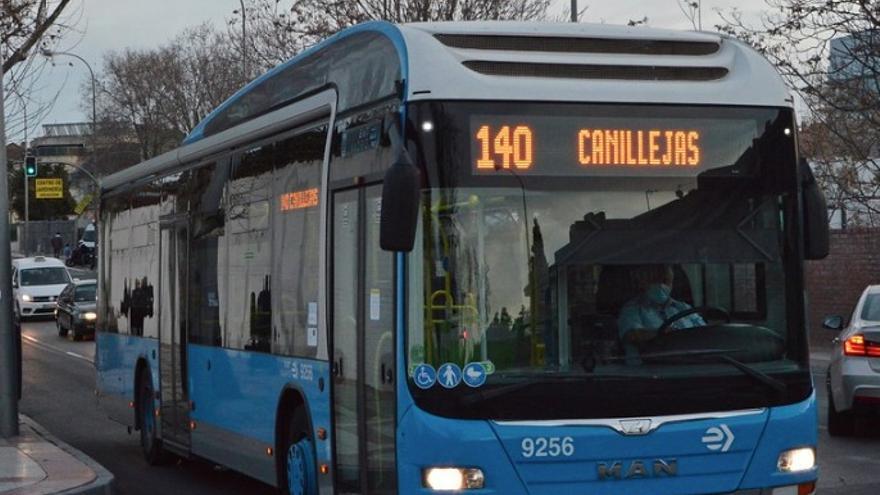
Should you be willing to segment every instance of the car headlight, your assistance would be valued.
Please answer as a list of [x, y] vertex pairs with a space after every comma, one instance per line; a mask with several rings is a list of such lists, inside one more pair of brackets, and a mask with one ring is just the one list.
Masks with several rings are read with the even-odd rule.
[[28, 294], [22, 294], [21, 299], [25, 302], [31, 302], [33, 297]]
[[780, 472], [799, 472], [814, 469], [816, 460], [815, 451], [811, 446], [783, 451], [779, 456], [777, 465]]
[[423, 469], [423, 482], [425, 487], [433, 490], [442, 491], [451, 491], [467, 489], [480, 489], [484, 487], [484, 476], [481, 469], [475, 468], [436, 467]]
[[82, 314], [82, 319], [83, 319], [87, 321], [92, 321], [96, 320], [97, 316], [95, 312], [87, 312]]

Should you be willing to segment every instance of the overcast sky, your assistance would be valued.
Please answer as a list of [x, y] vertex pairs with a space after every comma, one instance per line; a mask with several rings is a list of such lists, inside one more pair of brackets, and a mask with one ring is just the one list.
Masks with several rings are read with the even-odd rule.
[[[163, 44], [185, 28], [208, 21], [221, 29], [240, 4], [238, 0], [83, 0], [78, 27], [80, 34], [73, 33], [61, 46], [87, 59], [96, 72], [100, 72], [103, 53], [127, 47], [148, 48]], [[584, 21], [618, 24], [647, 16], [651, 27], [688, 29], [692, 26], [676, 5], [677, 0], [579, 0], [580, 7], [588, 6]], [[89, 112], [83, 108], [80, 92], [81, 85], [88, 80], [88, 72], [81, 63], [72, 59], [59, 58], [55, 67], [45, 73], [41, 82], [43, 90], [34, 97], [49, 99], [60, 90], [61, 95], [54, 108], [41, 123], [83, 122], [90, 119]], [[719, 21], [716, 11], [729, 9], [735, 5], [750, 18], [756, 18], [765, 7], [764, 0], [703, 0], [703, 29], [711, 30]], [[551, 16], [559, 16], [570, 4], [570, 0], [553, 0]], [[33, 135], [41, 135], [43, 131], [32, 126]]]

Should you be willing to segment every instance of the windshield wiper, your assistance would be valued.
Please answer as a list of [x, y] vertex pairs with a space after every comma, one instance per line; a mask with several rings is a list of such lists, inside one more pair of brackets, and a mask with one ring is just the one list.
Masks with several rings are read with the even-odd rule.
[[661, 360], [681, 361], [691, 359], [698, 359], [703, 360], [712, 359], [729, 364], [754, 380], [767, 386], [778, 392], [784, 392], [787, 388], [787, 384], [757, 369], [728, 355], [738, 349], [696, 349], [683, 352], [645, 354], [640, 357], [649, 359], [653, 358]]
[[597, 379], [606, 380], [631, 380], [645, 377], [625, 373], [621, 374], [614, 373], [590, 374], [553, 371], [539, 374], [529, 373], [507, 373], [503, 375], [504, 378], [517, 379], [516, 382], [501, 384], [491, 388], [474, 388], [473, 392], [458, 398], [462, 405], [470, 405], [487, 400], [493, 399], [536, 385], [545, 385], [565, 383], [580, 383], [585, 385]]
[[582, 375], [539, 374], [525, 377], [520, 381], [515, 382], [488, 389], [475, 388], [473, 393], [463, 396], [460, 400], [463, 405], [471, 405], [478, 402], [499, 397], [515, 391], [539, 384], [544, 384], [571, 381], [583, 381], [588, 376]]

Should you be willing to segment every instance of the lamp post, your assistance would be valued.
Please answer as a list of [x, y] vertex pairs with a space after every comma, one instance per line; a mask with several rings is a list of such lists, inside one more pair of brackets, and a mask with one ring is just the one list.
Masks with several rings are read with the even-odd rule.
[[18, 407], [20, 376], [20, 335], [14, 327], [11, 299], [11, 258], [9, 237], [8, 196], [8, 183], [6, 145], [2, 82], [3, 78], [2, 61], [2, 54], [0, 54], [0, 172], [0, 227], [0, 297], [0, 348], [0, 438], [10, 438], [18, 435], [19, 431]]
[[96, 153], [97, 118], [96, 115], [96, 79], [91, 66], [85, 59], [80, 56], [70, 52], [60, 51], [54, 51], [47, 49], [43, 49], [40, 53], [44, 56], [51, 58], [55, 56], [63, 55], [75, 58], [82, 62], [88, 70], [91, 78], [92, 96], [92, 119], [93, 157]]
[[698, 28], [701, 32], [702, 30], [702, 0], [698, 0], [697, 4], [698, 24]]
[[246, 13], [245, 9], [244, 0], [240, 0], [242, 23], [242, 38], [241, 42], [242, 60], [242, 78], [245, 83], [249, 74], [248, 67], [247, 52], [246, 29]]
[[28, 249], [29, 207], [29, 178], [26, 170], [27, 158], [29, 154], [28, 125], [28, 121], [27, 102], [24, 96], [15, 89], [11, 90], [20, 99], [24, 113], [24, 154], [22, 162], [22, 166], [24, 190], [24, 227], [22, 230], [22, 237], [20, 240], [20, 246], [21, 252], [24, 256], [28, 256]]
[[[62, 51], [54, 51], [44, 48], [40, 53], [49, 59], [55, 56], [63, 55], [75, 58], [83, 63], [89, 71], [91, 79], [92, 95], [92, 154], [93, 166], [97, 168], [97, 127], [96, 104], [96, 80], [94, 72], [91, 66], [85, 59], [78, 55], [70, 52]], [[75, 167], [85, 172], [97, 185], [97, 181], [94, 176], [83, 168]]]

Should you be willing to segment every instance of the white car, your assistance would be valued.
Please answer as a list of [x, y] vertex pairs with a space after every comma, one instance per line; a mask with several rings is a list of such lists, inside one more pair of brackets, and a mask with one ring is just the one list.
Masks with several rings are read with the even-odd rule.
[[880, 285], [872, 285], [865, 289], [856, 305], [848, 325], [841, 316], [828, 316], [822, 325], [828, 329], [841, 332], [835, 340], [827, 376], [827, 382], [829, 394], [828, 417], [828, 433], [834, 436], [850, 435], [854, 433], [856, 416], [880, 412]]
[[91, 250], [95, 249], [97, 237], [96, 236], [96, 227], [94, 223], [90, 223], [90, 224], [86, 226], [84, 230], [81, 238], [78, 242], [84, 245]]
[[54, 315], [57, 299], [62, 291], [72, 280], [70, 274], [62, 261], [55, 258], [38, 256], [31, 258], [25, 258], [13, 260], [12, 282], [15, 314], [22, 319], [38, 316], [50, 316]]

